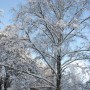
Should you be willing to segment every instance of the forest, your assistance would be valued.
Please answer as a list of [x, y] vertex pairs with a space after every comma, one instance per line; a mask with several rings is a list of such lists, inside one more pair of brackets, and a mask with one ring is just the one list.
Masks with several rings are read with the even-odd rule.
[[[26, 3], [22, 4], [20, 4], [15, 8], [11, 8], [12, 18], [11, 16], [12, 22], [13, 23], [6, 25], [4, 25], [4, 23], [1, 18], [0, 19], [0, 72], [0, 90], [90, 90], [90, 0], [26, 0]], [[0, 10], [0, 17], [4, 15], [2, 10]], [[3, 29], [2, 27], [1, 25], [3, 25]], [[16, 0], [17, 3], [18, 0]]]

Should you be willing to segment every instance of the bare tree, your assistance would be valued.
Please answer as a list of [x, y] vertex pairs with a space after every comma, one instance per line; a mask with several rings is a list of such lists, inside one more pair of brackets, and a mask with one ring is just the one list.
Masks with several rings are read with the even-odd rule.
[[[90, 39], [88, 38], [88, 34], [86, 34], [90, 32], [88, 29], [89, 23], [90, 15], [85, 13], [89, 12], [89, 5], [90, 1], [88, 0], [33, 0], [29, 0], [27, 4], [20, 7], [19, 11], [15, 11], [17, 14], [15, 19], [16, 23], [19, 28], [20, 31], [19, 34], [22, 33], [21, 36], [20, 35], [22, 41], [24, 42], [27, 49], [35, 55], [33, 56], [43, 60], [44, 60], [51, 70], [55, 78], [56, 76], [56, 82], [55, 80], [56, 85], [56, 87], [55, 85], [56, 90], [61, 90], [61, 81], [62, 73], [67, 67], [67, 65], [76, 60], [81, 60], [90, 59], [89, 53], [90, 49], [89, 44]], [[83, 15], [86, 14], [85, 16]]]

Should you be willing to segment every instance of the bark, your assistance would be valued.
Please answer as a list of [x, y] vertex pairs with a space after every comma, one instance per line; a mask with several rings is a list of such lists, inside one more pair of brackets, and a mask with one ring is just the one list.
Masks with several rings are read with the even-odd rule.
[[57, 57], [57, 73], [56, 86], [56, 90], [61, 90], [61, 58], [59, 54]]
[[2, 86], [3, 82], [2, 77], [0, 77], [0, 90], [2, 90]]
[[7, 88], [3, 89], [6, 90], [7, 90]]
[[30, 88], [30, 90], [39, 90], [35, 88], [34, 88]]
[[10, 82], [9, 77], [10, 77], [7, 73], [4, 81], [4, 90], [7, 90], [8, 87], [10, 87]]
[[0, 84], [0, 90], [2, 90], [2, 84]]

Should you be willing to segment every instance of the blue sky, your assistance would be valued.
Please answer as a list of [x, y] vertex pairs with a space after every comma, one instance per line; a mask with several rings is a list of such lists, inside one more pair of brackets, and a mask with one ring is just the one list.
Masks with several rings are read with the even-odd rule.
[[[11, 22], [12, 16], [11, 10], [13, 7], [16, 8], [21, 4], [23, 4], [27, 1], [25, 0], [0, 0], [0, 11], [2, 9], [4, 12], [4, 17], [0, 17], [0, 20], [4, 22], [6, 26], [7, 25], [13, 23]], [[5, 26], [2, 26], [0, 23], [0, 28], [3, 27]]]
[[[4, 17], [0, 17], [0, 20], [4, 22], [5, 24], [6, 25], [2, 25], [0, 22], [0, 28], [2, 28], [9, 24], [12, 24], [12, 20], [11, 22], [13, 15], [12, 17], [13, 13], [12, 15], [11, 10], [13, 8], [18, 8], [20, 4], [22, 4], [26, 3], [27, 0], [0, 0], [0, 10], [1, 8], [4, 12]], [[90, 14], [90, 12], [85, 12], [83, 16], [84, 17], [88, 17]], [[88, 32], [87, 34], [89, 34]]]

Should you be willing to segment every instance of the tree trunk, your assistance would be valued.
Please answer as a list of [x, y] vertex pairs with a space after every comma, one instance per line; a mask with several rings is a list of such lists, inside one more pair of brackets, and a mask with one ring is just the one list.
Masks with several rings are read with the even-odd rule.
[[57, 57], [57, 73], [56, 86], [56, 90], [61, 90], [61, 58], [59, 54]]
[[6, 90], [7, 90], [7, 88], [3, 89]]
[[4, 90], [7, 90], [8, 86], [9, 88], [11, 83], [9, 78], [11, 77], [6, 73], [6, 76], [4, 82]]
[[0, 83], [0, 90], [2, 90], [2, 85]]
[[0, 77], [0, 90], [2, 90], [2, 87], [3, 81], [2, 77]]

